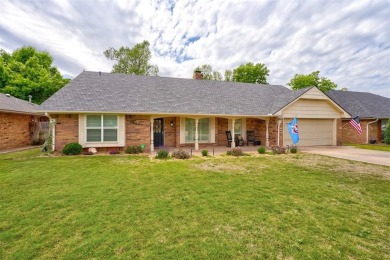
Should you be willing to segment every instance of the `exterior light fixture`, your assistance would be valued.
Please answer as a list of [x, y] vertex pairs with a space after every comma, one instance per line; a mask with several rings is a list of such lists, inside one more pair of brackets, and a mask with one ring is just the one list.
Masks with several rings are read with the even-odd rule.
[[174, 125], [173, 121], [170, 121], [170, 125], [173, 129]]

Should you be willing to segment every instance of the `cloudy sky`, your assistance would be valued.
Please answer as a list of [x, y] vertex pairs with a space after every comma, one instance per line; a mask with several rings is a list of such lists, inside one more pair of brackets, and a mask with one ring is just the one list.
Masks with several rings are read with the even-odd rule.
[[390, 2], [386, 0], [305, 1], [291, 0], [248, 1], [242, 0], [232, 1], [192, 0], [169, 1], [149, 0], [111, 0], [103, 1], [81, 0], [64, 0], [58, 1], [40, 0], [32, 1], [2, 0], [0, 15], [0, 48], [10, 52], [24, 45], [30, 45], [40, 50], [46, 50], [54, 57], [56, 65], [62, 73], [74, 77], [84, 70], [111, 72], [113, 63], [104, 57], [103, 51], [111, 47], [132, 46], [144, 40], [150, 41], [153, 58], [152, 63], [158, 65], [160, 76], [191, 78], [193, 69], [199, 65], [208, 64], [223, 74], [226, 69], [233, 69], [246, 62], [263, 63], [270, 69], [269, 83], [285, 85], [296, 73], [305, 74], [318, 70], [322, 71], [320, 75], [330, 78], [341, 88], [345, 87], [352, 91], [363, 91], [390, 97]]

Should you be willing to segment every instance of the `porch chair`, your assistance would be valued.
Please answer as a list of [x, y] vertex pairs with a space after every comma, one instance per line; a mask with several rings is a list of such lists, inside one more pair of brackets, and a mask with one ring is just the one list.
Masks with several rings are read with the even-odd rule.
[[233, 141], [231, 131], [226, 131], [226, 136], [228, 145], [227, 143], [227, 147], [230, 147], [231, 145], [232, 139]]
[[247, 132], [247, 143], [248, 147], [250, 142], [251, 143], [254, 145], [260, 145], [261, 143], [261, 141], [257, 141], [255, 136], [255, 132], [252, 130], [248, 131]]

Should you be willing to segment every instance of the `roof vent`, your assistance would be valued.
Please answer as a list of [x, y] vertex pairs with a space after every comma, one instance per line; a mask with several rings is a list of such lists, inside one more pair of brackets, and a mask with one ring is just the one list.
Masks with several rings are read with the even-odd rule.
[[8, 97], [11, 97], [11, 95], [9, 94], [4, 94]]
[[101, 71], [99, 71], [99, 76], [101, 76]]
[[29, 102], [31, 105], [32, 101], [32, 95], [27, 96], [29, 97]]

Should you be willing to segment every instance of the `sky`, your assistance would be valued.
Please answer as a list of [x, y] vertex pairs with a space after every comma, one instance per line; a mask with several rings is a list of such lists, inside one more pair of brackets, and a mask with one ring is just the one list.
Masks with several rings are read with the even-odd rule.
[[132, 47], [137, 43], [148, 40], [152, 54], [151, 62], [159, 67], [159, 76], [185, 78], [191, 78], [195, 67], [206, 64], [223, 74], [226, 69], [233, 69], [248, 62], [263, 63], [271, 70], [267, 79], [270, 84], [285, 85], [297, 74], [307, 74], [319, 70], [321, 76], [329, 78], [341, 88], [346, 88], [351, 91], [369, 92], [390, 98], [390, 2], [386, 0], [369, 1], [363, 0], [330, 1], [314, 0], [309, 1], [289, 0], [228, 0], [224, 1], [200, 0], [161, 1], [157, 0], [110, 0], [104, 1], [82, 0], [38, 0], [34, 1], [2, 0], [0, 11], [0, 47], [9, 53], [25, 45], [50, 52], [54, 59], [54, 65], [66, 76], [75, 77], [84, 70], [110, 72], [114, 63], [104, 57], [103, 52], [110, 47], [118, 48], [122, 46]]

